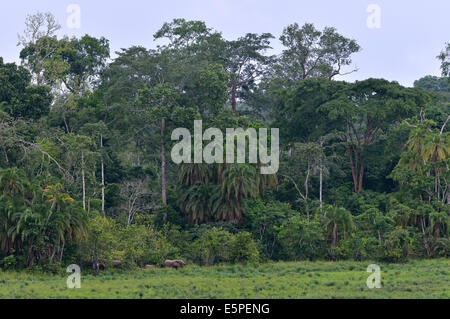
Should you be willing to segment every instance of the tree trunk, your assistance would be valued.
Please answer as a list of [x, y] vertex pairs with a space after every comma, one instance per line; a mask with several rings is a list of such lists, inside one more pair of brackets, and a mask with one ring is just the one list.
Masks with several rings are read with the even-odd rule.
[[[105, 185], [104, 170], [104, 166], [103, 155], [102, 153], [101, 162], [101, 182], [102, 186], [101, 191], [102, 203], [101, 210], [103, 215], [105, 215]], [[103, 148], [103, 138], [101, 134], [100, 139], [100, 144], [102, 150]]]
[[337, 242], [337, 224], [338, 223], [334, 222], [333, 229], [332, 247], [336, 247], [335, 246]]
[[99, 263], [98, 258], [96, 255], [93, 259], [93, 269], [94, 275], [97, 275], [99, 272]]
[[64, 252], [65, 244], [63, 243], [60, 250], [60, 255], [59, 262], [62, 263], [63, 256]]
[[319, 195], [320, 209], [322, 210], [323, 203], [322, 199], [323, 187], [323, 173], [322, 160], [320, 160], [319, 178]]
[[430, 256], [431, 254], [431, 249], [429, 245], [426, 236], [425, 227], [425, 219], [423, 215], [420, 221], [420, 222], [422, 233], [423, 242], [427, 252], [427, 255]]
[[[165, 148], [164, 134], [165, 124], [165, 120], [164, 117], [161, 121], [161, 181], [162, 201], [165, 206], [167, 204], [166, 189], [166, 169]], [[165, 221], [166, 217], [166, 214], [165, 212], [164, 219]]]
[[[36, 73], [36, 85], [39, 86], [42, 84], [41, 73], [41, 65], [39, 57], [40, 53], [39, 45], [37, 45], [37, 49], [36, 49], [35, 53], [35, 57], [36, 65], [35, 63]], [[37, 40], [36, 43], [37, 44]]]
[[357, 180], [358, 182], [357, 175], [357, 170], [354, 163], [353, 158], [353, 154], [350, 148], [350, 146], [347, 142], [346, 148], [348, 156], [349, 157], [352, 174], [352, 177], [354, 185], [354, 192], [357, 193]]
[[435, 226], [435, 234], [436, 238], [439, 238], [440, 236], [440, 224], [438, 221]]
[[28, 249], [28, 267], [31, 268], [33, 267], [34, 263], [34, 258], [32, 248], [34, 243], [33, 242], [32, 240]]
[[63, 111], [63, 119], [65, 126], [67, 134], [70, 134], [70, 129], [67, 122], [66, 117], [66, 111]]
[[9, 161], [6, 148], [5, 145], [2, 145], [3, 151], [5, 158], [6, 163], [9, 163]]
[[362, 158], [361, 160], [360, 169], [358, 183], [358, 189], [357, 193], [360, 193], [362, 190], [363, 181], [364, 169], [364, 164]]
[[310, 168], [308, 164], [308, 166], [307, 175], [305, 179], [304, 188], [305, 186], [305, 209], [307, 214], [307, 218], [308, 224], [310, 220], [309, 211], [308, 202], [309, 188], [309, 184]]
[[359, 193], [362, 191], [363, 187], [364, 165], [364, 158], [362, 154], [365, 150], [361, 150], [355, 149], [357, 150], [352, 151], [351, 147], [347, 143], [346, 147], [350, 162], [351, 169], [352, 173], [352, 177], [354, 185], [354, 191], [355, 193]]
[[231, 102], [232, 110], [235, 114], [236, 112], [236, 104], [237, 106], [236, 97], [236, 92], [237, 90], [236, 85], [233, 85], [231, 91]]
[[82, 150], [81, 154], [82, 164], [82, 193], [83, 209], [86, 210], [86, 197], [85, 180], [85, 176], [84, 159], [84, 153]]
[[140, 142], [138, 137], [136, 140], [136, 153], [137, 157], [136, 160], [136, 164], [139, 168], [141, 166], [140, 157]]

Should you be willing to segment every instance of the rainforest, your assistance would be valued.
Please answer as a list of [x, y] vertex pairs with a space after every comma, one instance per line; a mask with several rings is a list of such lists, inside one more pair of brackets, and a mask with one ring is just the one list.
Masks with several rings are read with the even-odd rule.
[[[10, 62], [0, 56], [0, 270], [0, 297], [27, 298], [72, 296], [108, 297], [250, 297], [301, 298], [327, 296], [354, 297], [378, 297], [365, 285], [368, 265], [375, 264], [388, 271], [380, 297], [448, 297], [450, 194], [450, 121], [450, 44], [444, 42], [429, 60], [440, 64], [439, 75], [424, 75], [409, 86], [375, 76], [350, 82], [345, 76], [359, 72], [352, 61], [363, 49], [357, 40], [332, 26], [320, 27], [312, 23], [286, 22], [285, 27], [272, 33], [254, 33], [243, 30], [240, 36], [232, 39], [200, 20], [170, 19], [153, 32], [154, 47], [137, 45], [112, 51], [110, 39], [90, 34], [67, 36], [52, 12], [28, 14], [19, 35], [20, 56]], [[259, 159], [237, 135], [227, 138], [226, 148], [216, 134], [222, 153], [208, 145], [210, 157], [221, 156], [231, 148], [230, 161], [197, 160], [194, 121], [201, 121], [203, 132], [224, 132], [229, 128], [241, 128], [242, 133], [267, 131], [265, 148], [259, 148]], [[81, 289], [63, 291], [68, 265], [79, 265], [82, 274]], [[183, 145], [183, 157], [194, 161], [171, 160]], [[114, 278], [124, 281], [126, 288], [113, 287]], [[162, 289], [179, 285], [185, 293]], [[188, 281], [191, 276], [199, 276], [199, 284]], [[189, 134], [172, 134], [179, 127]], [[213, 285], [215, 278], [222, 283], [223, 289]], [[27, 278], [23, 284], [18, 281], [21, 274]], [[427, 275], [427, 268], [437, 270]]]

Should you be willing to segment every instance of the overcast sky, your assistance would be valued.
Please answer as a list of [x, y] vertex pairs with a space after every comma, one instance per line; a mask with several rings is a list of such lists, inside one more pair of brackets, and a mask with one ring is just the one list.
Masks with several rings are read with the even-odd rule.
[[[363, 49], [353, 57], [354, 65], [359, 68], [358, 72], [348, 75], [343, 79], [350, 81], [375, 77], [395, 80], [406, 86], [412, 86], [414, 80], [426, 75], [440, 75], [439, 62], [436, 57], [450, 39], [450, 0], [263, 0], [167, 0], [163, 1], [141, 0], [1, 0], [0, 13], [0, 55], [8, 62], [18, 61], [17, 33], [23, 32], [25, 16], [39, 11], [43, 12], [50, 11], [55, 15], [62, 27], [59, 35], [79, 36], [87, 33], [95, 37], [103, 36], [109, 39], [112, 52], [135, 45], [142, 45], [148, 48], [155, 47], [152, 36], [164, 22], [177, 18], [203, 20], [211, 27], [222, 32], [225, 38], [234, 39], [248, 32], [262, 33], [269, 32], [276, 36], [272, 44], [275, 53], [282, 49], [278, 38], [284, 27], [294, 22], [301, 24], [309, 22], [321, 29], [326, 26], [333, 26], [344, 36], [356, 39]], [[80, 28], [76, 29], [68, 27], [67, 20], [70, 15], [67, 11], [69, 4], [77, 4], [81, 10]], [[379, 28], [367, 22], [369, 15], [372, 22], [376, 22], [375, 11], [366, 12], [370, 4], [375, 4], [380, 10]]]

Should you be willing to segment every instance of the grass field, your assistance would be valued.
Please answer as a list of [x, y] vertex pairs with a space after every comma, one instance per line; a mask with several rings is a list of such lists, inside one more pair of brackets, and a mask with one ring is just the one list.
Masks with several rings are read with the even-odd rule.
[[154, 269], [126, 272], [118, 272], [106, 271], [97, 276], [81, 274], [81, 289], [68, 289], [66, 285], [67, 274], [53, 275], [28, 272], [0, 272], [0, 298], [450, 298], [450, 261], [446, 259], [413, 261], [406, 264], [378, 264], [381, 268], [381, 288], [368, 289], [365, 282], [370, 274], [366, 270], [370, 262], [355, 262], [351, 261], [335, 262], [285, 262], [261, 264], [253, 266], [231, 265], [208, 267], [188, 266], [177, 271], [172, 269]]

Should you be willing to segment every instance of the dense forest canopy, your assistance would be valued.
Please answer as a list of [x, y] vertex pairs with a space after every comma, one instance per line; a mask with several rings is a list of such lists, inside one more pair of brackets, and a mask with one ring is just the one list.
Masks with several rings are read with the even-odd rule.
[[[2, 268], [26, 267], [52, 269], [74, 262], [98, 271], [100, 265], [109, 265], [118, 260], [128, 267], [162, 263], [167, 258], [182, 258], [190, 262], [209, 265], [220, 262], [252, 262], [260, 260], [289, 260], [340, 259], [400, 261], [410, 258], [429, 258], [449, 255], [450, 174], [449, 165], [450, 135], [448, 129], [450, 111], [449, 44], [437, 57], [442, 63], [442, 77], [428, 76], [417, 80], [411, 89], [383, 79], [369, 79], [352, 83], [334, 80], [336, 76], [358, 71], [352, 65], [352, 57], [361, 49], [356, 40], [346, 37], [330, 26], [319, 31], [312, 23], [287, 25], [280, 38], [284, 50], [278, 55], [268, 55], [274, 35], [249, 33], [231, 41], [201, 21], [178, 19], [165, 23], [154, 35], [156, 50], [137, 46], [122, 49], [110, 60], [109, 40], [85, 35], [80, 38], [56, 37], [60, 27], [51, 13], [39, 13], [27, 17], [25, 32], [19, 37], [21, 64], [7, 63], [0, 57], [0, 264]], [[248, 128], [275, 127], [280, 129], [280, 169], [276, 175], [260, 175], [259, 164], [174, 164], [170, 158], [171, 132], [178, 127], [193, 128], [194, 120], [203, 120], [203, 128]]]

